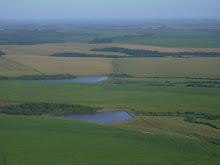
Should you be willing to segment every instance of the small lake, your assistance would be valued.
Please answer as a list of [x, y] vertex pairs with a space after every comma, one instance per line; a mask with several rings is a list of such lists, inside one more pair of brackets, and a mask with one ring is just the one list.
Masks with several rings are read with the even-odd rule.
[[43, 80], [33, 80], [36, 81], [41, 81], [56, 82], [78, 82], [89, 83], [93, 83], [106, 80], [109, 78], [107, 77], [78, 77], [80, 78], [70, 79], [57, 79]]
[[90, 121], [103, 124], [110, 124], [116, 122], [128, 120], [134, 118], [125, 111], [112, 111], [110, 112], [105, 112], [93, 113], [79, 114], [75, 114], [59, 115], [55, 116], [58, 117], [63, 118], [74, 119]]

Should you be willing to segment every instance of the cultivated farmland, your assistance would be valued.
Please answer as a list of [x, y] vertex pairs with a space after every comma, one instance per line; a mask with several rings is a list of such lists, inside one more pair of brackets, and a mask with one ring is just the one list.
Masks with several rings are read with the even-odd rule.
[[220, 58], [216, 58], [212, 57], [213, 58], [202, 57], [204, 58], [135, 58], [117, 59], [114, 61], [115, 69], [118, 73], [126, 73], [135, 77], [181, 77], [202, 78], [220, 78]]
[[[19, 26], [7, 25], [5, 29], [0, 30], [0, 50], [5, 53], [0, 58], [0, 165], [39, 165], [57, 164], [67, 165], [71, 164], [88, 165], [131, 165], [156, 165], [161, 164], [166, 165], [216, 165], [220, 160], [220, 131], [219, 127], [220, 111], [220, 49], [219, 45], [220, 35], [218, 26], [214, 25], [200, 27], [200, 23], [192, 22], [196, 25], [168, 26], [162, 26], [161, 23], [149, 25], [112, 25], [106, 26], [98, 25], [98, 27], [77, 25], [31, 25]], [[107, 111], [124, 111], [132, 119], [107, 125], [72, 119], [57, 118], [56, 115], [68, 115], [72, 113], [92, 112], [101, 114]], [[62, 79], [91, 77], [89, 76], [97, 76], [106, 81], [96, 83], [62, 82]], [[38, 81], [46, 79], [53, 81], [59, 77], [59, 82]], [[117, 53], [118, 48], [124, 51]], [[102, 52], [104, 48], [108, 48], [106, 52]], [[100, 41], [98, 44], [91, 41]]]

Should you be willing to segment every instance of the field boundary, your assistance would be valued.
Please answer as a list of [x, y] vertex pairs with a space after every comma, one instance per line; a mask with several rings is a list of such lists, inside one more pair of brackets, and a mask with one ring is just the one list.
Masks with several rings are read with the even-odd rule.
[[22, 66], [26, 68], [34, 71], [43, 75], [45, 74], [35, 69], [22, 64], [9, 59], [4, 57], [0, 57], [6, 60], [7, 61], [9, 61], [18, 65]]

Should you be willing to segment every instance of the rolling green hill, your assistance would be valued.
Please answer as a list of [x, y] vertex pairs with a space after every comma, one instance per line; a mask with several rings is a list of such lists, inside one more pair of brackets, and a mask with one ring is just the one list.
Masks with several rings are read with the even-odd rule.
[[0, 115], [0, 161], [2, 165], [5, 156], [6, 165], [31, 165], [46, 165], [51, 164], [56, 165], [60, 164], [65, 165], [73, 164], [82, 165], [99, 165], [104, 164], [125, 165], [161, 164], [165, 165], [200, 164], [217, 164], [220, 159], [220, 148], [208, 143], [196, 140], [186, 138], [180, 138], [169, 136], [155, 135], [145, 134], [129, 131], [119, 129], [106, 126], [69, 120], [42, 117], [12, 116]]

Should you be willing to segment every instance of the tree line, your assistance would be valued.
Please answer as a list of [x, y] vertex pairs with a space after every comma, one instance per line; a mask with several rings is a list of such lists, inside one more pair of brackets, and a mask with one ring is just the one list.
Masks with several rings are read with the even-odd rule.
[[135, 115], [140, 116], [169, 116], [184, 117], [192, 117], [205, 119], [212, 120], [220, 120], [220, 115], [209, 115], [201, 113], [191, 112], [178, 112], [180, 111], [174, 112], [149, 112], [137, 111], [134, 109], [135, 110], [131, 110], [133, 111]]
[[77, 78], [77, 76], [68, 74], [61, 74], [57, 75], [24, 75], [16, 77], [12, 77], [0, 76], [0, 80], [42, 80], [57, 79], [73, 79]]
[[16, 105], [0, 106], [0, 114], [17, 115], [32, 115], [41, 116], [46, 114], [55, 115], [69, 113], [96, 113], [100, 108], [96, 107], [92, 107], [80, 105], [65, 104], [49, 103], [23, 103], [25, 104]]
[[118, 36], [110, 37], [100, 38], [96, 38], [88, 42], [90, 44], [101, 44], [112, 43], [114, 39], [115, 40], [126, 40], [134, 38], [148, 38], [154, 36], [154, 34], [150, 33], [146, 34], [140, 35], [128, 35]]
[[109, 55], [99, 54], [92, 54], [78, 53], [64, 52], [66, 53], [59, 53], [50, 55], [50, 56], [55, 57], [90, 57], [105, 58], [121, 58], [126, 56]]
[[[164, 57], [168, 56], [179, 57], [189, 56], [202, 57], [220, 57], [220, 53], [216, 52], [186, 52], [172, 53], [168, 53], [156, 51], [145, 50], [141, 49], [131, 49], [116, 47], [107, 47], [105, 48], [96, 48], [91, 50], [91, 51], [102, 52], [115, 52], [127, 54], [132, 55], [134, 57]], [[126, 56], [124, 57], [128, 57], [130, 56]]]
[[110, 38], [96, 38], [94, 39], [90, 41], [89, 40], [89, 44], [101, 44], [112, 43], [112, 39]]
[[214, 52], [188, 52], [170, 53], [163, 53], [158, 51], [154, 51], [137, 49], [129, 49], [117, 47], [109, 47], [105, 48], [96, 48], [91, 50], [91, 51], [98, 52], [114, 52], [127, 54], [132, 56], [111, 55], [99, 54], [88, 54], [84, 53], [68, 52], [53, 54], [49, 56], [56, 57], [90, 57], [107, 58], [123, 58], [142, 57], [165, 57], [170, 56], [182, 58], [185, 56], [205, 57], [220, 57], [220, 53]]
[[125, 73], [112, 73], [108, 75], [112, 78], [132, 78], [134, 77]]
[[220, 129], [220, 128], [219, 128], [216, 126], [210, 123], [208, 123], [200, 121], [196, 121], [196, 118], [194, 117], [188, 117], [183, 120], [191, 123], [204, 124], [212, 127], [218, 129]]

